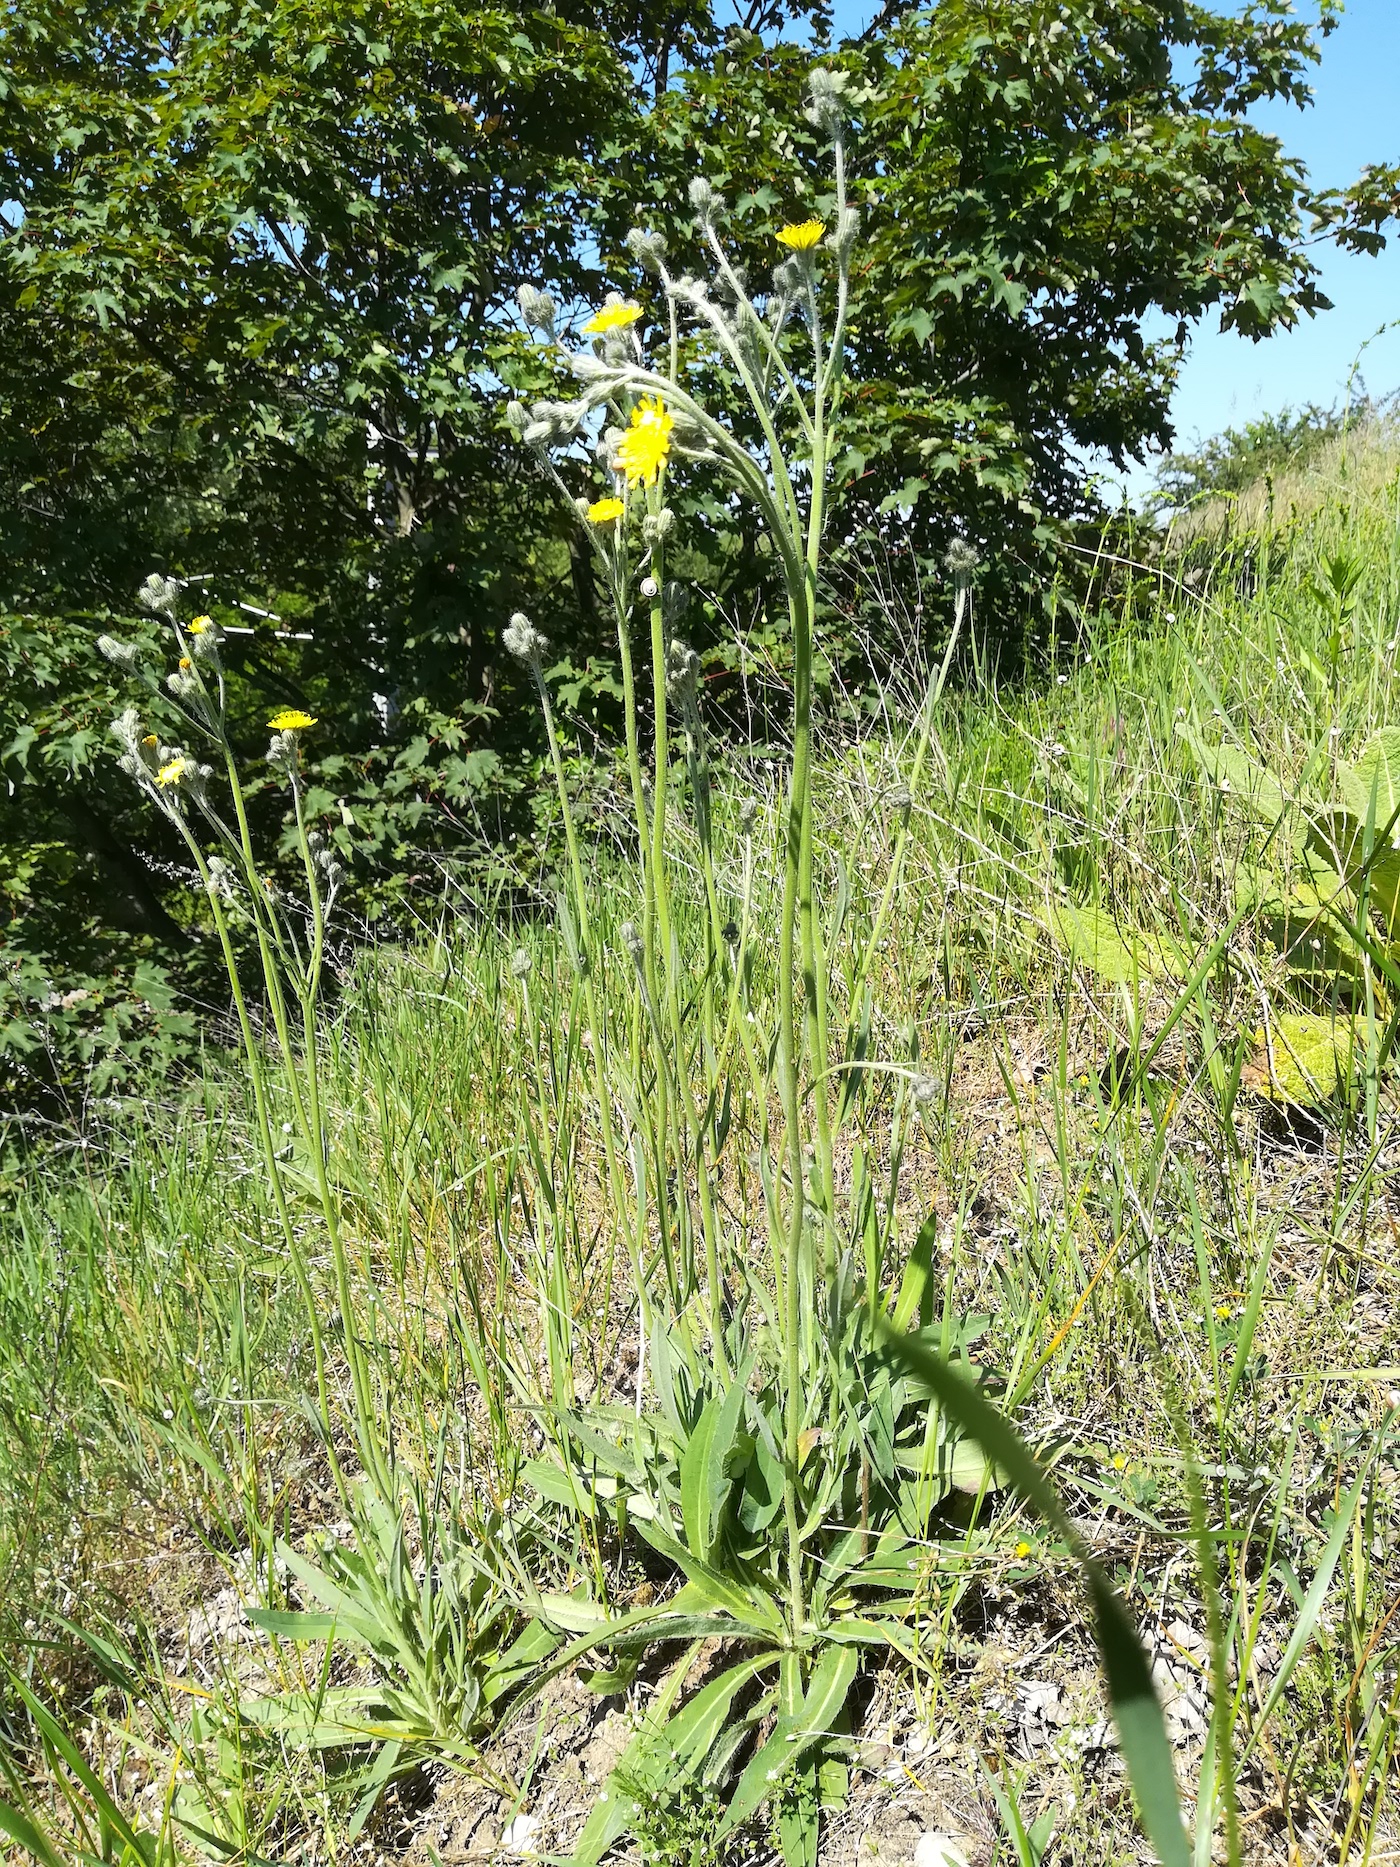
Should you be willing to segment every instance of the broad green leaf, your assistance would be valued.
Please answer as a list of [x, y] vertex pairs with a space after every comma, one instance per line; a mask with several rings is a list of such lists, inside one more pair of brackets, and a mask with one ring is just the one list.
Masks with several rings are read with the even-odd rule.
[[1254, 1033], [1254, 1055], [1241, 1072], [1241, 1083], [1268, 1099], [1295, 1106], [1313, 1106], [1330, 1098], [1351, 1081], [1354, 1056], [1364, 1040], [1359, 1035], [1356, 1020], [1348, 1016], [1298, 1012], [1279, 1014]]
[[329, 1639], [336, 1633], [338, 1623], [335, 1615], [326, 1613], [274, 1610], [247, 1607], [245, 1611], [248, 1621], [260, 1630], [278, 1637], [307, 1641]]
[[1378, 835], [1388, 835], [1400, 812], [1400, 728], [1391, 726], [1380, 730], [1369, 739], [1353, 763], [1337, 763], [1337, 787], [1347, 806], [1362, 823], [1370, 822]]
[[1111, 983], [1131, 984], [1161, 974], [1172, 974], [1181, 970], [1177, 956], [1160, 942], [1154, 942], [1140, 934], [1124, 932], [1105, 910], [1090, 906], [1062, 902], [1051, 905], [1049, 917], [1050, 932], [1075, 960]]
[[1230, 744], [1208, 745], [1194, 728], [1179, 726], [1177, 731], [1191, 749], [1202, 769], [1214, 782], [1220, 792], [1238, 799], [1271, 827], [1280, 820], [1288, 809], [1289, 801], [1279, 781], [1262, 765], [1241, 748]]
[[690, 1549], [706, 1563], [711, 1559], [730, 1488], [728, 1464], [743, 1416], [748, 1370], [737, 1372], [723, 1396], [711, 1398], [705, 1405], [680, 1462], [682, 1514]]
[[932, 1294], [931, 1269], [938, 1233], [938, 1216], [932, 1212], [921, 1226], [905, 1267], [891, 1320], [893, 1328], [903, 1334], [917, 1317], [920, 1326], [926, 1326], [932, 1321], [931, 1304]]

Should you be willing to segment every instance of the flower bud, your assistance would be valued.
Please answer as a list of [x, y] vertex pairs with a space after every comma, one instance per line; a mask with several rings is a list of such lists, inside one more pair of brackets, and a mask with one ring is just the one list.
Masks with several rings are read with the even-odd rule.
[[108, 634], [102, 634], [97, 640], [97, 649], [111, 663], [124, 672], [132, 672], [139, 666], [140, 654], [136, 645], [122, 642]]
[[527, 327], [539, 331], [552, 342], [556, 336], [557, 303], [550, 294], [539, 290], [527, 283], [522, 283], [517, 290], [517, 297], [523, 319]]
[[833, 134], [840, 129], [846, 114], [843, 92], [849, 79], [846, 72], [817, 66], [810, 72], [808, 82], [811, 102], [806, 113], [808, 122]]
[[644, 541], [651, 547], [663, 542], [673, 533], [676, 523], [674, 511], [668, 507], [663, 507], [658, 513], [646, 515], [643, 520], [642, 531]]
[[626, 234], [626, 245], [633, 257], [644, 270], [654, 274], [659, 273], [664, 262], [666, 247], [664, 238], [661, 234], [634, 227]]
[[860, 229], [860, 215], [856, 209], [848, 206], [839, 210], [834, 227], [828, 237], [827, 243], [839, 258], [843, 258], [850, 252]]
[[981, 561], [975, 548], [963, 538], [955, 536], [950, 543], [944, 557], [944, 567], [957, 585], [965, 587]]
[[700, 667], [700, 658], [688, 644], [680, 640], [674, 640], [668, 649], [666, 667], [666, 684], [668, 697], [674, 702], [679, 702], [694, 695]]
[[503, 635], [503, 643], [509, 653], [523, 663], [537, 667], [548, 645], [548, 640], [523, 612], [516, 612], [511, 617]]
[[521, 946], [516, 948], [512, 954], [510, 962], [510, 971], [512, 976], [518, 979], [522, 979], [528, 976], [532, 969], [532, 956], [527, 948]]
[[644, 941], [634, 921], [628, 920], [622, 923], [619, 929], [619, 937], [623, 946], [635, 961], [641, 962], [644, 952]]
[[143, 583], [138, 592], [138, 600], [147, 610], [173, 618], [177, 606], [181, 585], [177, 580], [167, 578], [158, 573], [152, 573]]
[[752, 834], [757, 820], [759, 807], [757, 799], [750, 796], [743, 799], [739, 806], [737, 818], [739, 829], [746, 836]]
[[912, 1100], [920, 1113], [926, 1113], [934, 1107], [940, 1096], [940, 1086], [937, 1080], [921, 1072], [915, 1075], [911, 1089]]
[[691, 180], [688, 191], [689, 201], [700, 227], [707, 231], [725, 216], [725, 205], [706, 178], [696, 176]]
[[296, 731], [289, 729], [273, 733], [266, 756], [267, 763], [276, 770], [286, 773], [294, 772], [297, 768], [298, 748]]

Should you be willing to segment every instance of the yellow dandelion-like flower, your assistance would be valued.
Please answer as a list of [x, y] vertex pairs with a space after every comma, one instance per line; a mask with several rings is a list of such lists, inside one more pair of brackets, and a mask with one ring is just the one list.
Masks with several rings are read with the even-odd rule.
[[144, 736], [142, 740], [143, 745], [149, 748], [154, 748], [159, 744], [158, 735], [151, 733]]
[[788, 224], [777, 231], [776, 238], [781, 244], [796, 252], [807, 252], [813, 250], [824, 236], [825, 228], [823, 221], [813, 218], [803, 222]]
[[655, 484], [669, 455], [674, 421], [659, 397], [648, 396], [642, 398], [632, 415], [630, 425], [618, 448], [615, 467], [625, 473], [629, 487]]
[[187, 656], [181, 656], [178, 664], [180, 671], [188, 671], [192, 665], [191, 658]]
[[197, 636], [207, 632], [213, 628], [213, 619], [207, 615], [201, 615], [192, 619], [188, 627], [188, 633]]
[[602, 335], [612, 331], [628, 328], [642, 317], [642, 307], [633, 302], [608, 305], [597, 312], [583, 327], [584, 333], [590, 335]]
[[1015, 1545], [1014, 1553], [1017, 1558], [1023, 1560], [1032, 1553], [1032, 1546], [1029, 1542], [1022, 1540]]
[[590, 523], [597, 525], [603, 525], [623, 518], [625, 511], [624, 501], [616, 497], [605, 497], [594, 502], [588, 507], [587, 516]]
[[178, 786], [189, 768], [189, 761], [180, 755], [171, 760], [160, 769], [157, 775], [157, 784], [167, 788]]
[[296, 731], [311, 727], [317, 723], [314, 717], [299, 709], [284, 709], [270, 718], [269, 724], [272, 729], [278, 731]]

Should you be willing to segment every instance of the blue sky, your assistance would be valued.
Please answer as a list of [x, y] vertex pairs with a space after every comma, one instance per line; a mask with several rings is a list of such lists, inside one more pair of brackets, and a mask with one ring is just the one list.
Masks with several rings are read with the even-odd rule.
[[[1341, 400], [1360, 347], [1387, 321], [1400, 318], [1400, 232], [1393, 232], [1387, 252], [1375, 258], [1348, 256], [1324, 245], [1313, 252], [1334, 309], [1257, 345], [1218, 330], [1209, 318], [1196, 332], [1173, 406], [1179, 446], [1239, 424], [1261, 413], [1314, 402], [1327, 407]], [[1315, 102], [1307, 111], [1277, 106], [1255, 112], [1255, 120], [1280, 137], [1287, 152], [1302, 159], [1317, 185], [1346, 185], [1367, 162], [1400, 161], [1400, 0], [1349, 0], [1339, 27], [1325, 43], [1313, 79]], [[1365, 386], [1374, 396], [1400, 389], [1400, 332], [1397, 328], [1371, 343], [1361, 363]], [[876, 10], [869, 0], [836, 0], [837, 34], [859, 30]]]

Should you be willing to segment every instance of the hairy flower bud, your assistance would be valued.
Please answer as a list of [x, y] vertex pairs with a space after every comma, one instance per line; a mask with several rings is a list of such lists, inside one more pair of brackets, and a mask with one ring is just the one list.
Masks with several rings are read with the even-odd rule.
[[582, 383], [596, 383], [615, 380], [618, 372], [590, 350], [571, 354], [569, 358], [570, 369]]
[[944, 556], [944, 566], [956, 585], [965, 587], [981, 561], [974, 547], [963, 538], [954, 536]]
[[503, 634], [503, 643], [509, 653], [523, 663], [537, 666], [548, 646], [548, 640], [523, 612], [514, 612]]
[[842, 259], [850, 252], [860, 229], [860, 215], [856, 209], [848, 206], [839, 211], [834, 227], [828, 237], [828, 246]]
[[700, 667], [700, 658], [688, 644], [680, 640], [674, 640], [668, 648], [666, 666], [666, 683], [668, 698], [677, 703], [692, 697], [695, 693]]
[[757, 799], [751, 796], [743, 799], [740, 804], [737, 815], [738, 826], [742, 834], [746, 836], [752, 834], [757, 820], [759, 808]]
[[506, 405], [506, 422], [517, 438], [522, 438], [529, 421], [528, 412], [523, 402], [513, 397]]
[[139, 665], [140, 653], [136, 645], [122, 642], [108, 634], [102, 634], [97, 641], [98, 650], [108, 661], [124, 672], [134, 672]]
[[940, 1096], [940, 1086], [937, 1080], [923, 1073], [917, 1073], [914, 1078], [911, 1089], [912, 1098], [916, 1108], [922, 1113], [926, 1113], [934, 1107]]
[[158, 573], [153, 573], [145, 579], [138, 592], [138, 600], [147, 610], [173, 618], [177, 606], [181, 585], [177, 580], [167, 578]]
[[267, 763], [275, 769], [285, 773], [295, 771], [297, 765], [298, 745], [296, 730], [277, 731], [272, 735], [266, 756]]
[[644, 952], [644, 942], [635, 922], [628, 920], [622, 923], [619, 929], [619, 937], [623, 946], [635, 961], [641, 962]]
[[673, 626], [681, 621], [690, 610], [692, 594], [690, 586], [676, 580], [669, 580], [665, 585], [663, 591], [663, 612], [667, 626]]
[[708, 230], [725, 217], [725, 205], [706, 178], [696, 176], [689, 183], [688, 198], [701, 230]]
[[803, 287], [805, 276], [801, 263], [796, 258], [789, 258], [780, 263], [773, 271], [773, 293], [781, 300], [789, 300], [797, 296]]
[[139, 715], [134, 707], [128, 707], [112, 722], [111, 730], [123, 747], [126, 753], [140, 762], [144, 762]]
[[806, 113], [808, 121], [818, 128], [833, 134], [840, 129], [846, 114], [845, 100], [843, 95], [848, 79], [847, 72], [817, 66], [809, 74], [808, 84], [811, 102]]
[[550, 293], [539, 290], [528, 283], [522, 283], [517, 290], [517, 297], [523, 319], [527, 327], [538, 331], [552, 342], [556, 335], [557, 303]]
[[527, 977], [532, 969], [532, 955], [527, 948], [520, 946], [513, 951], [510, 962], [510, 971], [513, 977], [520, 979]]
[[210, 857], [207, 862], [208, 878], [208, 892], [213, 897], [226, 902], [230, 901], [234, 898], [233, 877], [233, 870], [230, 864], [222, 858], [216, 855]]
[[626, 234], [626, 245], [633, 257], [644, 270], [654, 274], [659, 273], [664, 262], [666, 247], [664, 237], [658, 233], [634, 227]]
[[642, 532], [645, 543], [651, 546], [655, 546], [665, 541], [675, 530], [676, 520], [674, 511], [669, 507], [663, 507], [658, 513], [645, 515], [642, 524]]

